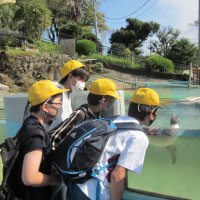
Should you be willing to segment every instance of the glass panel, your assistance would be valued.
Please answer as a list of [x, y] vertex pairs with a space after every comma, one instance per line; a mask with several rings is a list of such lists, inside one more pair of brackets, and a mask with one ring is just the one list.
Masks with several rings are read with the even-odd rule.
[[[185, 136], [178, 136], [175, 141], [170, 144], [167, 138], [159, 138], [159, 136], [149, 136], [150, 144], [148, 148], [146, 156], [142, 173], [140, 175], [132, 173], [129, 173], [128, 178], [128, 188], [136, 189], [148, 192], [152, 192], [166, 195], [180, 197], [190, 199], [200, 199], [200, 146], [200, 131], [191, 131], [190, 133], [187, 131]], [[190, 135], [188, 137], [188, 132]]]
[[[145, 159], [143, 171], [140, 175], [132, 173], [128, 173], [128, 188], [154, 193], [190, 199], [200, 199], [200, 124], [200, 88], [188, 88], [187, 86], [181, 85], [179, 87], [172, 85], [158, 84], [150, 83], [146, 85], [155, 89], [159, 94], [161, 98], [161, 104], [163, 108], [159, 109], [157, 118], [152, 127], [158, 128], [162, 131], [162, 128], [170, 128], [170, 119], [172, 114], [177, 114], [179, 117], [179, 125], [182, 130], [178, 130], [176, 137], [162, 136], [148, 136], [150, 142]], [[126, 112], [127, 114], [128, 107], [133, 91], [126, 91], [125, 95], [126, 99]]]

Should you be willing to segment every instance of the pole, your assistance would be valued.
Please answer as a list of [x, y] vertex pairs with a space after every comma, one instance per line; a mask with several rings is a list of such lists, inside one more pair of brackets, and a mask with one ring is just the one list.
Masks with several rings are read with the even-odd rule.
[[98, 40], [98, 30], [97, 21], [96, 8], [96, 4], [95, 0], [93, 0], [94, 14], [95, 28], [95, 33]]
[[192, 77], [192, 63], [190, 63], [189, 72], [189, 87], [192, 83], [191, 84]]
[[152, 51], [152, 47], [151, 38], [150, 40], [150, 56]]

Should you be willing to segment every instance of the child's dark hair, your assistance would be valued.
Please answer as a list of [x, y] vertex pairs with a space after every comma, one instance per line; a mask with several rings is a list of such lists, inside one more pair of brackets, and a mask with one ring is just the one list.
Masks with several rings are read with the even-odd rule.
[[98, 95], [90, 93], [89, 93], [87, 97], [88, 104], [95, 106], [100, 104], [100, 101], [103, 97], [103, 95]]
[[30, 107], [30, 112], [34, 112], [35, 113], [39, 112], [40, 108], [40, 107], [44, 102], [41, 103], [37, 105], [33, 106]]
[[[132, 102], [129, 104], [128, 115], [129, 116], [130, 116], [135, 118], [141, 121], [143, 121], [148, 114], [155, 108], [155, 106], [151, 106], [139, 104]], [[155, 113], [156, 111], [158, 109], [155, 109]]]
[[100, 104], [100, 102], [102, 99], [103, 98], [107, 99], [105, 100], [114, 99], [114, 97], [107, 95], [98, 95], [90, 93], [89, 93], [87, 97], [88, 104], [95, 106]]
[[[88, 81], [89, 77], [89, 72], [86, 67], [81, 67], [79, 68], [78, 68], [72, 71], [71, 74], [75, 77], [80, 77], [81, 80]], [[68, 75], [62, 78], [59, 83], [63, 85], [66, 81], [68, 79], [69, 73]]]

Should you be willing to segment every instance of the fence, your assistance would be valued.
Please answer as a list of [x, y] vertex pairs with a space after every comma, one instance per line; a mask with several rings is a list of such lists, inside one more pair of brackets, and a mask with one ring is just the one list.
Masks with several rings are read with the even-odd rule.
[[87, 83], [90, 84], [93, 80], [104, 77], [107, 78], [111, 79], [112, 80], [116, 83], [117, 90], [135, 90], [136, 88], [143, 87], [147, 87], [147, 84], [146, 83], [138, 82], [136, 81], [138, 80], [131, 81], [127, 81], [116, 78], [112, 76], [110, 76], [103, 74], [100, 74], [93, 76], [92, 80], [91, 80]]

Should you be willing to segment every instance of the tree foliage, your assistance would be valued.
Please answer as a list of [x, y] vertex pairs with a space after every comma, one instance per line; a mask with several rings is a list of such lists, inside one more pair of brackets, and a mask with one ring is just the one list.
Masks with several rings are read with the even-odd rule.
[[191, 43], [188, 39], [184, 38], [178, 40], [173, 44], [171, 49], [168, 55], [168, 58], [172, 60], [175, 63], [179, 63], [188, 65], [192, 62], [196, 63], [197, 61], [198, 50], [194, 43]]
[[48, 8], [47, 5], [44, 0], [19, 0], [14, 4], [5, 4], [0, 6], [0, 27], [5, 29], [8, 30], [16, 31], [20, 32], [30, 40], [39, 40], [42, 36], [43, 33], [51, 23], [51, 12]]
[[15, 28], [20, 31], [26, 36], [30, 39], [40, 39], [44, 30], [51, 24], [51, 12], [48, 8], [46, 4], [43, 0], [17, 0], [17, 4], [19, 8], [16, 13], [15, 16], [14, 20]]
[[115, 56], [121, 56], [119, 57], [123, 56], [126, 49], [126, 46], [124, 44], [120, 43], [112, 43], [111, 48], [110, 48], [108, 53]]
[[16, 11], [18, 8], [18, 6], [14, 4], [4, 4], [0, 5], [0, 28], [8, 30], [11, 30], [13, 26], [13, 20], [15, 16]]
[[156, 33], [157, 39], [157, 40], [152, 41], [149, 48], [151, 51], [152, 52], [156, 53], [163, 56], [167, 57], [170, 52], [171, 49], [173, 44], [175, 43], [180, 33], [180, 31], [171, 27], [166, 27], [161, 30], [160, 30]]
[[[65, 36], [63, 34], [70, 35], [77, 38], [78, 39], [82, 38], [83, 35], [92, 33], [95, 27], [94, 11], [95, 13], [93, 2], [90, 0], [68, 0], [70, 1], [64, 0], [47, 0], [47, 2], [53, 14], [52, 23], [51, 27], [49, 29], [49, 36], [52, 41], [55, 41], [55, 38], [59, 35]], [[99, 31], [103, 31], [108, 28], [105, 24], [105, 17], [102, 13], [98, 12], [97, 13], [97, 19]], [[74, 33], [73, 30], [75, 27], [76, 25], [76, 30]], [[81, 31], [77, 30], [80, 29]], [[99, 5], [98, 3], [97, 6]]]
[[112, 34], [110, 40], [111, 44], [114, 43], [121, 43], [125, 45], [128, 48], [133, 51], [135, 49], [141, 46], [141, 45], [147, 38], [149, 36], [157, 32], [159, 28], [160, 25], [158, 23], [152, 22], [144, 22], [137, 19], [129, 18], [125, 20], [128, 23], [126, 27], [121, 29], [117, 31]]

